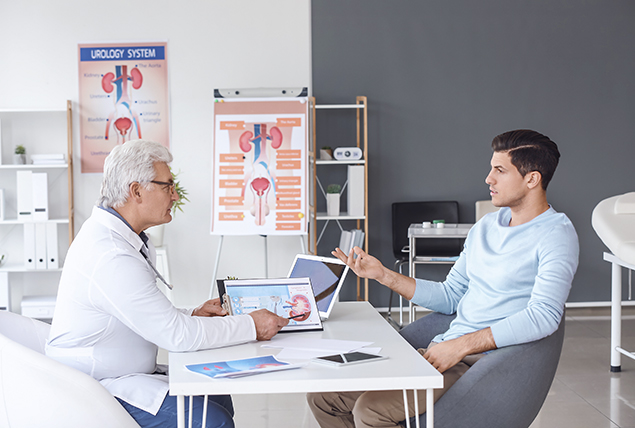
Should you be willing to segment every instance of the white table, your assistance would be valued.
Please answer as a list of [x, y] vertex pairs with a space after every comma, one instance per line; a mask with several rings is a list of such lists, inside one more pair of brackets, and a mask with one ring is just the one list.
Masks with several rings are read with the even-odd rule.
[[[179, 428], [184, 428], [184, 396], [223, 394], [253, 394], [346, 391], [391, 390], [408, 390], [425, 390], [427, 407], [426, 421], [428, 428], [433, 428], [433, 390], [443, 387], [443, 376], [398, 334], [368, 302], [340, 302], [334, 307], [331, 317], [325, 322], [323, 332], [284, 333], [307, 337], [375, 342], [370, 346], [381, 347], [381, 354], [389, 358], [385, 360], [338, 368], [316, 363], [297, 369], [263, 374], [234, 379], [211, 379], [186, 369], [186, 365], [277, 354], [280, 349], [262, 348], [263, 342], [255, 342], [224, 348], [186, 353], [169, 353], [170, 395], [178, 395]], [[408, 428], [410, 423], [406, 417]]]
[[[454, 261], [445, 260], [439, 257], [416, 256], [416, 240], [424, 238], [455, 238], [465, 239], [473, 224], [465, 223], [453, 223], [445, 224], [443, 228], [432, 227], [424, 228], [421, 223], [415, 223], [410, 225], [408, 230], [409, 246], [409, 276], [416, 279], [415, 264], [454, 264]], [[410, 301], [409, 321], [412, 322], [415, 320], [415, 315], [414, 304]]]
[[622, 268], [626, 268], [631, 270], [635, 270], [635, 265], [627, 263], [610, 253], [603, 253], [604, 260], [612, 263], [611, 286], [611, 372], [621, 372], [621, 354], [633, 359], [635, 359], [635, 353], [626, 350], [621, 347], [621, 316], [622, 294]]

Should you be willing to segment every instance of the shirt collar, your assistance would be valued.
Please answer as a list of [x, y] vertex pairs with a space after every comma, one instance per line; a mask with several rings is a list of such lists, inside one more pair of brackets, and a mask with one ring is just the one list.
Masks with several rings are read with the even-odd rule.
[[[105, 207], [100, 205], [99, 208], [113, 215], [118, 218], [127, 226], [134, 232], [134, 230], [132, 227], [124, 217], [114, 209], [111, 207]], [[148, 236], [146, 235], [144, 231], [142, 231], [139, 235], [139, 236], [142, 240], [145, 246], [147, 247]]]

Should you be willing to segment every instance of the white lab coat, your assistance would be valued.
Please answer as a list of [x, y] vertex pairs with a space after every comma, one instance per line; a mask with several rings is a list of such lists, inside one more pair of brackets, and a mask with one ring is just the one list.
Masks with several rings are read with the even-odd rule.
[[[144, 245], [142, 239], [120, 219], [105, 210], [95, 207], [90, 218], [86, 221], [68, 251], [60, 283], [56, 307], [46, 351], [48, 356], [90, 375], [101, 382], [113, 395], [152, 414], [157, 413], [168, 391], [168, 376], [154, 373], [157, 369], [156, 359], [158, 346], [170, 351], [188, 351], [232, 345], [256, 339], [254, 320], [249, 315], [224, 317], [191, 317], [192, 310], [178, 310], [156, 286], [156, 275], [139, 251]], [[149, 259], [155, 264], [156, 252], [149, 242]]]

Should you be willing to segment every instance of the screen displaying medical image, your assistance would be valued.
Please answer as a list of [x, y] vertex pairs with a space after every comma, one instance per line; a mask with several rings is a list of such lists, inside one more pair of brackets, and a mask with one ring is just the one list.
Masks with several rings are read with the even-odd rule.
[[266, 309], [282, 317], [290, 319], [288, 324], [282, 330], [294, 330], [314, 326], [321, 329], [320, 316], [311, 287], [310, 281], [305, 277], [303, 282], [296, 281], [277, 284], [268, 279], [266, 283], [250, 280], [225, 281], [225, 290], [234, 315], [248, 314], [259, 309]]
[[342, 276], [344, 269], [347, 267], [344, 265], [317, 260], [298, 258], [289, 276], [293, 278], [306, 277], [310, 278], [319, 311], [326, 312], [335, 296], [335, 292]]

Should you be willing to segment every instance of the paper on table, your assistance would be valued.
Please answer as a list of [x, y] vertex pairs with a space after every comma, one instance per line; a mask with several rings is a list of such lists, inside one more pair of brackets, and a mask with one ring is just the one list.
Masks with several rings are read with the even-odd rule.
[[288, 348], [306, 350], [317, 350], [332, 353], [344, 353], [367, 346], [372, 344], [373, 342], [350, 341], [330, 339], [317, 339], [287, 336], [285, 337], [276, 336], [267, 343], [262, 345], [263, 348]]

